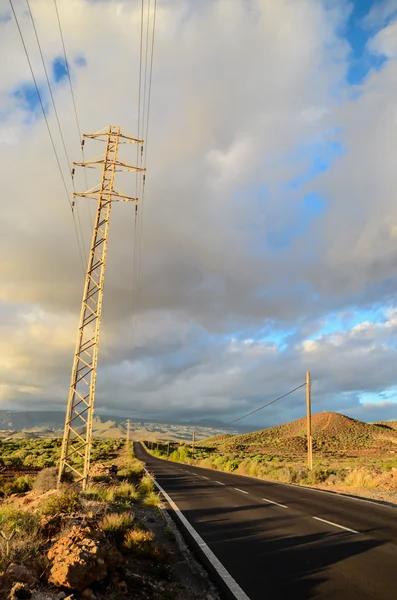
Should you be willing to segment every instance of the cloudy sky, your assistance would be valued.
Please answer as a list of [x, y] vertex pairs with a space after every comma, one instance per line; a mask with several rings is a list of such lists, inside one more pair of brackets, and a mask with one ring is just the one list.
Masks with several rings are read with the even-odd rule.
[[[226, 423], [303, 383], [308, 368], [313, 377], [313, 411], [332, 410], [365, 420], [397, 419], [397, 0], [157, 0], [156, 33], [151, 100], [138, 307], [132, 302], [134, 230], [133, 205], [114, 205], [112, 214], [96, 402], [98, 412], [176, 420], [218, 419]], [[0, 243], [0, 409], [65, 409], [84, 278], [69, 206], [9, 0], [0, 0], [0, 156], [2, 224]], [[137, 136], [137, 114], [141, 0], [58, 0], [81, 130], [88, 134], [113, 123], [128, 134]], [[81, 160], [79, 139], [53, 0], [30, 0], [70, 160]], [[13, 0], [70, 192], [71, 180], [25, 0]], [[258, 428], [303, 416], [305, 398], [303, 389], [240, 424]], [[79, 201], [85, 252], [90, 240], [89, 199]], [[99, 147], [86, 141], [86, 157], [97, 156]], [[124, 191], [134, 194], [135, 178], [123, 180]], [[88, 173], [90, 187], [98, 181], [99, 172]], [[84, 179], [78, 174], [75, 188], [84, 189]]]

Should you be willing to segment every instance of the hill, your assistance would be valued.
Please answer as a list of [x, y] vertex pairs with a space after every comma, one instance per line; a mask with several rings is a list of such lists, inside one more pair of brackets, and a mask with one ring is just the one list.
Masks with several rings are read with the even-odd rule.
[[375, 422], [374, 425], [375, 425], [386, 428], [387, 429], [397, 430], [397, 421], [383, 421], [379, 422]]
[[[359, 421], [338, 413], [328, 412], [323, 412], [312, 415], [312, 427], [313, 449], [321, 452], [334, 454], [343, 453], [347, 455], [379, 455], [397, 451], [397, 430], [384, 424], [370, 424]], [[210, 448], [215, 448], [220, 452], [229, 452], [248, 451], [252, 453], [295, 454], [306, 453], [306, 417], [281, 425], [247, 434], [227, 436], [217, 436], [204, 441], [201, 445]]]

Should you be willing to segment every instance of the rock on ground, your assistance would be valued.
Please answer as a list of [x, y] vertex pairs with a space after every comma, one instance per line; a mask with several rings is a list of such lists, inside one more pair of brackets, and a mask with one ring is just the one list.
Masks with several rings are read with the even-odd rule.
[[73, 590], [82, 591], [94, 583], [103, 580], [106, 576], [108, 571], [118, 567], [123, 561], [121, 554], [107, 542], [101, 532], [92, 530], [88, 527], [81, 528], [75, 525], [66, 535], [61, 537], [50, 549], [47, 556], [52, 563], [48, 580], [53, 585]]
[[7, 582], [11, 585], [18, 582], [19, 583], [24, 584], [30, 588], [36, 587], [39, 583], [39, 580], [35, 573], [30, 569], [22, 565], [18, 565], [12, 562], [8, 567], [5, 573], [5, 578]]

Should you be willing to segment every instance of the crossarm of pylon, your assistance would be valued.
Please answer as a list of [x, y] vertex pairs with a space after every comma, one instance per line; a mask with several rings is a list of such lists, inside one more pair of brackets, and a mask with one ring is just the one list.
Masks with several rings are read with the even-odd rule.
[[[109, 131], [107, 127], [93, 134], [84, 134], [83, 137], [87, 139], [100, 139], [100, 141], [107, 141], [107, 137], [109, 136]], [[139, 143], [144, 144], [143, 140], [140, 140], [120, 133], [119, 132], [118, 137], [124, 139], [122, 140], [127, 140], [127, 141], [123, 143]]]

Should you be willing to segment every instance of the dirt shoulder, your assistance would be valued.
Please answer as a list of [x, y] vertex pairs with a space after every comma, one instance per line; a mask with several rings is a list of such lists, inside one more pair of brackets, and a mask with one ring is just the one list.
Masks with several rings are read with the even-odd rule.
[[36, 489], [3, 499], [0, 504], [0, 600], [65, 600], [125, 600], [219, 600], [219, 594], [210, 581], [206, 572], [193, 558], [172, 521], [166, 518], [159, 495], [155, 492], [153, 481], [145, 473], [140, 462], [130, 455], [122, 454], [111, 461], [119, 467], [118, 477], [110, 477], [108, 463], [96, 463], [92, 471], [91, 484], [84, 493], [72, 485], [64, 485], [61, 490], [53, 490], [57, 474], [54, 469], [45, 469], [39, 474], [35, 484]]

